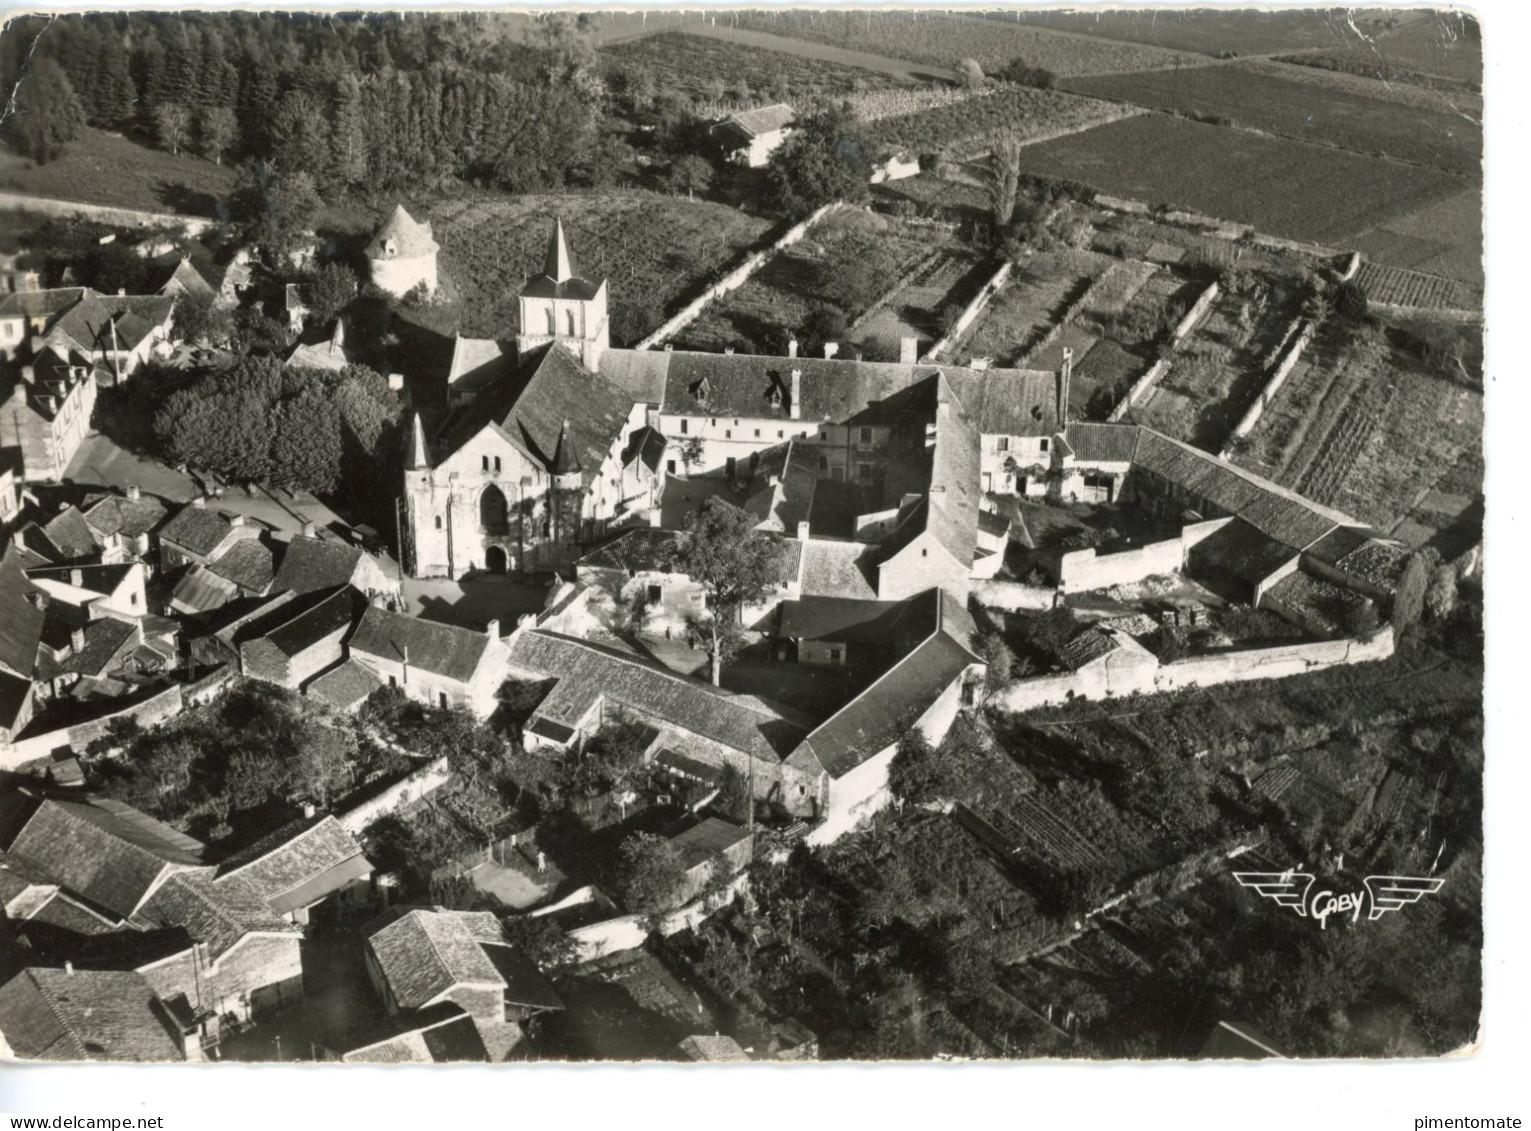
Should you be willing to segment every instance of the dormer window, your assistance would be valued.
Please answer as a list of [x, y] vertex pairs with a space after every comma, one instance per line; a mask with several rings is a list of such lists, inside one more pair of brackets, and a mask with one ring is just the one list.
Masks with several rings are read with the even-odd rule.
[[1031, 415], [1033, 420], [1038, 421], [1042, 420], [1042, 409], [1040, 405], [1034, 405], [1031, 410]]
[[710, 392], [710, 387], [707, 379], [705, 377], [693, 387], [693, 395], [697, 402], [703, 404], [707, 402]]
[[782, 404], [782, 394], [778, 387], [773, 386], [767, 394], [768, 403], [773, 407], [779, 408]]
[[395, 239], [390, 238], [384, 241], [384, 254], [388, 257], [394, 257], [399, 253]]

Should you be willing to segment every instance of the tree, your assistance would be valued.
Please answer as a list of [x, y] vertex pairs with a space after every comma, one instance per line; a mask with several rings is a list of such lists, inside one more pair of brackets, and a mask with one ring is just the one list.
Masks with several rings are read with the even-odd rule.
[[1020, 166], [1023, 145], [1016, 134], [1007, 132], [996, 138], [988, 160], [986, 184], [996, 233], [1003, 232], [1009, 225], [1014, 215], [1020, 180]]
[[715, 175], [713, 165], [705, 158], [695, 154], [689, 154], [680, 157], [672, 162], [665, 178], [667, 186], [673, 193], [685, 193], [692, 200], [697, 192], [705, 193], [710, 186]]
[[202, 111], [199, 122], [199, 134], [201, 154], [221, 166], [222, 157], [233, 145], [237, 135], [237, 129], [234, 111], [229, 106], [209, 106]]
[[992, 695], [1006, 686], [1010, 681], [1015, 660], [1013, 653], [999, 632], [987, 631], [979, 634], [975, 642], [975, 650], [987, 665], [984, 686], [986, 695]]
[[90, 93], [90, 118], [95, 125], [108, 129], [119, 129], [132, 123], [135, 115], [135, 102], [137, 94], [128, 65], [128, 59], [120, 39], [108, 32], [102, 36], [98, 48], [95, 69], [95, 81]]
[[617, 877], [617, 889], [628, 912], [645, 916], [657, 915], [675, 909], [685, 894], [686, 874], [679, 851], [672, 842], [655, 834], [638, 833], [625, 840], [620, 847]]
[[1374, 636], [1379, 627], [1379, 618], [1375, 604], [1370, 600], [1362, 600], [1347, 607], [1345, 618], [1345, 628], [1348, 635], [1363, 642], [1368, 641]]
[[294, 753], [295, 782], [321, 810], [327, 810], [334, 799], [352, 783], [358, 752], [355, 735], [318, 723], [311, 723], [303, 729], [302, 740], [296, 746]]
[[1436, 568], [1426, 595], [1426, 606], [1433, 620], [1442, 620], [1449, 616], [1455, 607], [1458, 593], [1458, 579], [1454, 568], [1448, 564], [1441, 564]]
[[975, 59], [965, 58], [958, 63], [957, 68], [959, 80], [964, 88], [970, 90], [977, 90], [982, 89], [986, 81], [982, 67]]
[[356, 274], [349, 266], [338, 262], [331, 262], [319, 267], [306, 282], [303, 291], [305, 305], [318, 323], [329, 323], [357, 297], [359, 286]]
[[831, 303], [822, 303], [815, 306], [807, 315], [800, 330], [807, 341], [821, 345], [828, 342], [839, 342], [843, 339], [849, 328], [849, 320], [844, 310]]
[[1431, 578], [1431, 561], [1424, 553], [1416, 552], [1409, 557], [1401, 574], [1393, 602], [1392, 620], [1397, 628], [1402, 629], [1418, 621], [1423, 611], [1427, 591]]
[[741, 825], [747, 825], [753, 815], [753, 804], [748, 775], [731, 762], [727, 762], [723, 765], [718, 785], [719, 792], [715, 803], [719, 811], [730, 820]]
[[778, 208], [790, 216], [801, 216], [835, 200], [858, 202], [868, 196], [873, 149], [849, 105], [823, 108], [796, 121], [794, 132], [774, 152], [766, 169], [771, 195]]
[[897, 796], [914, 803], [934, 801], [949, 796], [949, 783], [943, 769], [943, 759], [920, 730], [910, 727], [900, 741], [889, 769], [889, 786]]
[[164, 102], [155, 107], [154, 114], [156, 135], [162, 147], [169, 149], [173, 155], [178, 155], [181, 146], [188, 138], [192, 119], [190, 112], [185, 106], [171, 102]]
[[1354, 279], [1341, 282], [1334, 290], [1334, 309], [1340, 316], [1348, 321], [1355, 322], [1363, 321], [1367, 316], [1369, 307], [1368, 295], [1364, 287]]
[[44, 164], [57, 156], [65, 145], [76, 137], [85, 124], [84, 110], [63, 69], [52, 59], [45, 56], [32, 61], [29, 70], [16, 86], [11, 109], [5, 127], [8, 139], [15, 148], [39, 164]]
[[311, 231], [322, 202], [316, 189], [313, 176], [305, 171], [279, 173], [275, 167], [264, 162], [255, 162], [244, 174], [231, 202], [231, 212], [246, 238], [257, 245], [270, 260], [282, 260], [289, 257], [303, 235]]
[[214, 296], [183, 294], [177, 298], [173, 313], [173, 324], [176, 336], [179, 340], [197, 343], [220, 345], [227, 341], [233, 331], [233, 319], [228, 311], [216, 306]]
[[746, 512], [720, 498], [712, 496], [687, 518], [688, 536], [676, 540], [671, 551], [672, 567], [702, 587], [707, 597], [707, 615], [694, 626], [708, 643], [712, 683], [718, 686], [730, 646], [737, 643], [739, 619], [744, 607], [760, 600], [779, 579], [781, 548], [773, 537], [754, 529], [756, 520]]

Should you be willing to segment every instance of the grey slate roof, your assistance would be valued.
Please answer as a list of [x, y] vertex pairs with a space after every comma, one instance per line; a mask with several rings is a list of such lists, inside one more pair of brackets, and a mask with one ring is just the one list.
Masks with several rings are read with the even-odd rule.
[[777, 103], [768, 106], [729, 115], [720, 126], [730, 127], [746, 140], [789, 126], [795, 119], [795, 111], [789, 104]]
[[185, 1060], [183, 1051], [171, 1028], [169, 1015], [141, 974], [121, 971], [44, 969], [35, 967], [20, 972], [0, 989], [0, 1032], [16, 1056], [23, 1060], [68, 1061], [156, 1062]]
[[352, 660], [347, 660], [314, 679], [306, 688], [306, 694], [338, 710], [349, 710], [363, 701], [382, 685], [377, 676], [364, 666]]
[[215, 882], [208, 868], [196, 872], [171, 875], [150, 897], [134, 917], [135, 925], [183, 928], [194, 940], [207, 946], [213, 959], [217, 959], [253, 932], [300, 937], [303, 929], [279, 917], [252, 886], [236, 883], [221, 884]]
[[292, 539], [284, 553], [272, 583], [272, 590], [276, 592], [290, 590], [300, 595], [352, 582], [365, 552], [362, 548], [338, 542], [300, 536]]
[[36, 659], [45, 617], [44, 611], [34, 605], [29, 597], [37, 592], [25, 575], [17, 554], [8, 550], [0, 560], [0, 666], [19, 678], [30, 680]]
[[1135, 456], [1140, 430], [1137, 426], [1119, 424], [1071, 422], [1067, 428], [1065, 437], [1077, 460], [1093, 463], [1130, 463]]
[[263, 595], [272, 585], [274, 574], [273, 551], [258, 538], [248, 538], [237, 541], [208, 565], [209, 572], [254, 595]]
[[264, 900], [276, 915], [284, 915], [308, 906], [373, 871], [355, 837], [340, 825], [332, 815], [296, 822], [274, 833], [223, 862], [218, 869], [215, 886], [222, 888], [231, 883], [243, 884]]
[[233, 531], [234, 527], [224, 515], [212, 507], [203, 507], [187, 504], [180, 509], [160, 531], [161, 541], [172, 543], [196, 555], [203, 556], [211, 554], [226, 537]]
[[456, 986], [503, 988], [506, 983], [480, 943], [504, 941], [500, 922], [489, 912], [436, 911], [417, 909], [404, 913], [369, 936], [368, 944], [400, 1010], [415, 1010], [431, 1004]]
[[384, 243], [391, 238], [395, 244], [397, 257], [405, 258], [431, 254], [440, 250], [433, 237], [430, 224], [418, 222], [399, 203], [383, 223], [367, 246], [366, 251], [367, 258], [380, 259], [385, 258]]
[[349, 626], [357, 616], [363, 598], [356, 591], [347, 586], [337, 588], [320, 602], [298, 612], [290, 619], [266, 633], [265, 638], [284, 655], [291, 658], [314, 646], [334, 632]]
[[478, 671], [490, 642], [486, 634], [455, 626], [429, 621], [384, 609], [374, 605], [367, 608], [348, 644], [350, 654], [373, 655], [390, 662], [403, 662], [407, 650], [409, 666], [464, 683], [470, 682]]
[[137, 500], [118, 495], [108, 495], [87, 500], [83, 513], [89, 527], [101, 538], [117, 532], [126, 538], [153, 532], [165, 519], [168, 512], [165, 504], [153, 496], [141, 495]]

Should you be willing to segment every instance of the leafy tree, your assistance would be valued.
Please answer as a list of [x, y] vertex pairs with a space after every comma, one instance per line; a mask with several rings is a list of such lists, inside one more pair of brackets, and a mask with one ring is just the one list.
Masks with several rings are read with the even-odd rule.
[[980, 634], [975, 642], [975, 650], [987, 665], [984, 685], [986, 694], [991, 695], [1007, 686], [1010, 681], [1015, 662], [1015, 656], [999, 632], [987, 631]]
[[683, 898], [686, 881], [686, 874], [679, 851], [672, 842], [654, 834], [638, 833], [625, 840], [620, 847], [617, 877], [617, 889], [624, 906], [632, 913], [645, 916], [657, 915], [674, 909]]
[[275, 167], [258, 161], [245, 172], [231, 202], [231, 212], [247, 239], [256, 244], [268, 258], [278, 261], [288, 258], [306, 233], [311, 231], [322, 203], [316, 189], [313, 176], [306, 171], [278, 173]]
[[986, 80], [982, 67], [975, 59], [965, 58], [959, 62], [957, 69], [959, 81], [966, 90], [981, 90], [985, 84]]
[[216, 345], [224, 344], [233, 333], [233, 319], [229, 311], [216, 306], [212, 295], [180, 295], [177, 300], [173, 313], [173, 324], [177, 337], [183, 341]]
[[1346, 634], [1360, 641], [1369, 641], [1379, 629], [1379, 617], [1374, 603], [1368, 599], [1349, 606], [1346, 613], [1345, 624]]
[[303, 738], [294, 751], [294, 782], [323, 810], [327, 810], [333, 800], [352, 784], [358, 753], [357, 742], [353, 734], [329, 726], [314, 724], [305, 728]]
[[1369, 302], [1366, 290], [1360, 283], [1353, 279], [1341, 283], [1334, 289], [1334, 309], [1340, 316], [1348, 321], [1357, 322], [1364, 320], [1368, 315]]
[[223, 156], [233, 145], [237, 136], [237, 126], [233, 108], [221, 105], [215, 105], [204, 108], [199, 119], [199, 133], [200, 149], [203, 156], [221, 165]]
[[849, 105], [822, 108], [797, 120], [793, 134], [774, 152], [766, 169], [771, 195], [778, 208], [790, 216], [801, 216], [835, 200], [857, 202], [866, 198], [874, 150]]
[[842, 341], [849, 328], [849, 320], [844, 310], [835, 304], [825, 303], [816, 306], [809, 312], [801, 328], [801, 332], [807, 341], [821, 345], [825, 343]]
[[1433, 620], [1443, 620], [1450, 615], [1456, 605], [1458, 593], [1458, 580], [1455, 570], [1448, 564], [1441, 564], [1436, 568], [1426, 595], [1426, 606]]
[[154, 116], [156, 135], [161, 145], [170, 150], [173, 155], [178, 155], [181, 145], [187, 141], [190, 133], [192, 118], [190, 111], [183, 105], [173, 102], [163, 102], [155, 107]]
[[7, 138], [15, 148], [39, 164], [44, 164], [58, 156], [65, 145], [76, 137], [85, 124], [85, 112], [63, 69], [51, 58], [45, 56], [35, 60], [16, 86], [12, 106], [5, 125]]
[[319, 267], [305, 283], [303, 291], [306, 306], [319, 323], [328, 323], [334, 318], [357, 297], [359, 286], [355, 272], [344, 263], [332, 262]]
[[704, 157], [694, 154], [688, 154], [673, 160], [665, 178], [667, 187], [673, 192], [685, 194], [693, 200], [697, 192], [705, 193], [712, 183], [715, 171], [711, 163]]
[[1007, 132], [995, 138], [987, 164], [986, 188], [988, 192], [995, 232], [1001, 232], [1009, 226], [1014, 216], [1020, 181], [1020, 165], [1023, 146], [1018, 135]]
[[910, 727], [900, 741], [889, 769], [889, 784], [894, 794], [910, 802], [923, 803], [949, 797], [947, 777], [943, 770], [943, 759], [920, 730]]
[[729, 645], [735, 638], [743, 608], [758, 601], [777, 583], [781, 550], [774, 538], [755, 529], [755, 519], [743, 510], [716, 496], [708, 499], [687, 518], [688, 537], [675, 541], [671, 564], [676, 572], [684, 573], [702, 587], [707, 597], [708, 613], [695, 627], [708, 643], [712, 683], [719, 684]]
[[1417, 622], [1423, 611], [1427, 591], [1431, 578], [1431, 561], [1425, 554], [1417, 552], [1408, 558], [1399, 580], [1393, 603], [1392, 619], [1396, 627], [1401, 629]]
[[719, 792], [715, 805], [724, 816], [740, 825], [748, 824], [753, 814], [753, 803], [747, 774], [731, 762], [723, 764], [718, 787]]

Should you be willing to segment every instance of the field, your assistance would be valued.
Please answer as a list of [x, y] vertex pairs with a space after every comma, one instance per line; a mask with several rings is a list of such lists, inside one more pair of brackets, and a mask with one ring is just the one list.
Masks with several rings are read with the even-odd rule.
[[[1253, 55], [1341, 46], [1356, 40], [1342, 12], [1333, 11], [1196, 10], [1123, 10], [1064, 12], [1055, 11], [990, 14], [991, 19], [1088, 35], [1106, 39], [1215, 56], [1227, 54]], [[1376, 27], [1361, 14], [1355, 14], [1356, 23], [1370, 34]]]
[[1389, 532], [1409, 518], [1415, 541], [1426, 540], [1462, 511], [1481, 488], [1482, 395], [1477, 389], [1438, 373], [1395, 345], [1376, 355], [1344, 346], [1333, 334], [1321, 334], [1311, 351], [1280, 390], [1250, 436], [1249, 448], [1236, 461]]
[[1288, 61], [1431, 87], [1463, 86], [1478, 90], [1484, 77], [1480, 29], [1473, 17], [1457, 12], [1443, 11], [1424, 15], [1367, 43], [1353, 40], [1337, 48], [1290, 56]]
[[811, 311], [822, 304], [836, 305], [853, 321], [933, 251], [932, 231], [874, 215], [847, 212], [834, 216], [811, 230], [803, 240], [780, 253], [741, 287], [709, 305], [700, 318], [674, 336], [676, 348], [716, 351], [731, 346], [743, 352], [781, 352], [789, 335], [800, 330]]
[[1112, 103], [1067, 93], [1023, 87], [1009, 87], [983, 97], [942, 105], [920, 112], [882, 119], [869, 131], [874, 139], [896, 149], [922, 153], [954, 150], [965, 154], [981, 150], [996, 133], [1013, 133], [1025, 141], [1080, 131], [1123, 116], [1130, 112]]
[[755, 11], [738, 13], [738, 25], [807, 41], [863, 50], [897, 58], [948, 66], [963, 58], [974, 58], [986, 71], [997, 69], [1020, 57], [1028, 64], [1063, 76], [1164, 67], [1189, 59], [1183, 54], [1154, 47], [1059, 33], [1036, 27], [1011, 26], [974, 17], [912, 12]]
[[1212, 64], [1198, 68], [1069, 79], [1067, 89], [1082, 94], [1195, 117], [1204, 117], [1299, 140], [1420, 164], [1475, 178], [1481, 171], [1483, 146], [1481, 126], [1444, 106], [1431, 110], [1401, 105], [1383, 97], [1369, 97], [1336, 88], [1290, 80], [1268, 71]]
[[1463, 180], [1444, 173], [1285, 139], [1270, 138], [1156, 113], [1121, 120], [1060, 139], [1031, 145], [1022, 150], [1022, 172], [1084, 183], [1102, 192], [1156, 204], [1167, 204], [1251, 225], [1262, 232], [1315, 242], [1335, 241], [1452, 195], [1463, 187]]
[[908, 285], [889, 301], [853, 328], [852, 339], [880, 343], [876, 359], [891, 360], [891, 345], [906, 336], [919, 339], [921, 355], [943, 336], [942, 313], [950, 308], [965, 307], [994, 272], [994, 265], [960, 248], [946, 247], [935, 253], [915, 272]]
[[1442, 277], [1365, 261], [1356, 278], [1371, 301], [1392, 305], [1434, 310], [1480, 310], [1482, 306], [1482, 292], [1463, 283]]
[[217, 205], [232, 192], [237, 176], [234, 169], [193, 157], [178, 157], [140, 145], [117, 134], [86, 128], [58, 159], [40, 166], [6, 148], [0, 148], [0, 189], [53, 198], [139, 210], [170, 212], [201, 216], [217, 216]]
[[1471, 285], [1476, 295], [1472, 308], [1480, 307], [1483, 282], [1482, 192], [1477, 189], [1471, 189], [1364, 231], [1350, 241], [1370, 261], [1447, 277]]
[[589, 194], [535, 195], [477, 200], [456, 199], [429, 203], [411, 214], [431, 221], [442, 248], [438, 267], [456, 288], [457, 302], [425, 311], [421, 317], [440, 333], [500, 338], [515, 333], [518, 293], [527, 279], [542, 268], [552, 217], [562, 216], [575, 269], [594, 280], [608, 279], [613, 344], [631, 344], [659, 325], [667, 312], [687, 301], [711, 278], [767, 238], [770, 222], [723, 206], [649, 193], [609, 191]]
[[745, 51], [718, 38], [675, 31], [668, 31], [604, 47], [601, 54], [609, 69], [641, 68], [651, 73], [659, 90], [682, 92], [696, 98], [726, 96], [740, 102], [808, 101], [818, 97], [839, 97], [893, 85], [897, 81], [885, 73], [827, 60], [812, 60], [783, 52], [761, 49]]

